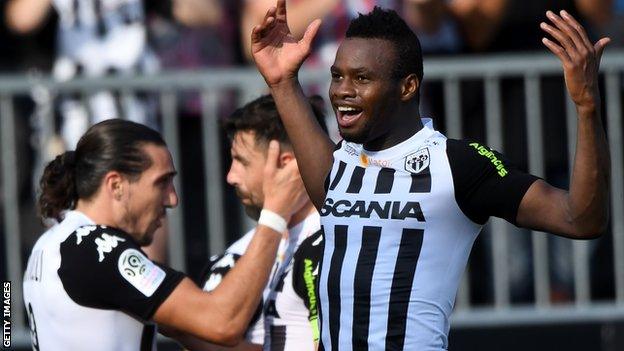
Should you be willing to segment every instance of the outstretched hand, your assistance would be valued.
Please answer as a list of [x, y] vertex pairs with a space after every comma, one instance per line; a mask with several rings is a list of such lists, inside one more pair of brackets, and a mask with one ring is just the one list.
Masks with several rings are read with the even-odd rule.
[[609, 42], [610, 38], [602, 38], [594, 44], [591, 43], [584, 28], [569, 14], [565, 11], [560, 11], [560, 16], [549, 10], [546, 14], [553, 25], [542, 22], [539, 26], [558, 42], [555, 42], [547, 38], [542, 39], [543, 44], [562, 61], [566, 86], [571, 97], [578, 108], [586, 108], [595, 109], [599, 107], [598, 76], [600, 61], [604, 49]]
[[319, 19], [312, 22], [307, 28], [302, 39], [298, 41], [291, 33], [287, 23], [286, 0], [277, 0], [277, 5], [268, 10], [261, 24], [255, 26], [252, 31], [251, 38], [251, 45], [252, 55], [258, 69], [269, 86], [278, 84], [288, 79], [295, 78], [298, 70], [311, 50], [311, 44], [321, 24]]

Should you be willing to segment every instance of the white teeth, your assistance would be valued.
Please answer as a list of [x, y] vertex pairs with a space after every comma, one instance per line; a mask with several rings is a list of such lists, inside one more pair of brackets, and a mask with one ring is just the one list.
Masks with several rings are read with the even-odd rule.
[[357, 109], [352, 107], [344, 106], [339, 106], [338, 109], [338, 111], [343, 112], [357, 111]]

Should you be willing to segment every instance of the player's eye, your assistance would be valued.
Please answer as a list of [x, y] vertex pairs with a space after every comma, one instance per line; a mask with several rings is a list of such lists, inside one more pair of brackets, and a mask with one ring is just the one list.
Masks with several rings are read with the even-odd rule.
[[360, 82], [368, 82], [369, 80], [369, 78], [367, 76], [363, 75], [358, 75], [356, 78], [357, 81]]
[[332, 72], [331, 75], [332, 80], [339, 80], [341, 77], [341, 75], [335, 72]]

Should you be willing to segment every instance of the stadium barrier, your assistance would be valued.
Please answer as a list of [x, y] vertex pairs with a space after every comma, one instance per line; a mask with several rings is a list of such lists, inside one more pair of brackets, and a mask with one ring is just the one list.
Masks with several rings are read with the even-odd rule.
[[[24, 346], [29, 343], [28, 326], [22, 305], [21, 284], [24, 268], [21, 243], [17, 164], [20, 157], [16, 152], [16, 118], [30, 118], [15, 115], [15, 97], [29, 97], [37, 102], [34, 115], [36, 156], [35, 174], [41, 174], [44, 165], [53, 155], [46, 154], [46, 148], [55, 131], [53, 107], [55, 97], [62, 93], [87, 95], [105, 89], [124, 95], [139, 91], [158, 93], [162, 131], [181, 175], [176, 180], [176, 188], [181, 192], [180, 183], [184, 181], [184, 171], [180, 165], [180, 150], [178, 110], [178, 91], [195, 91], [200, 93], [206, 213], [208, 228], [208, 250], [212, 254], [221, 252], [226, 246], [222, 167], [226, 166], [221, 158], [218, 124], [219, 106], [229, 92], [236, 90], [238, 106], [266, 92], [265, 84], [254, 68], [238, 69], [213, 69], [196, 72], [165, 72], [150, 76], [112, 77], [97, 79], [78, 79], [67, 82], [57, 82], [47, 76], [9, 75], [0, 76], [0, 145], [2, 165], [0, 181], [6, 270], [5, 274], [12, 283], [12, 304], [13, 346]], [[517, 305], [510, 300], [509, 239], [513, 226], [500, 219], [491, 219], [483, 236], [488, 236], [492, 271], [493, 303], [485, 305], [471, 304], [471, 275], [464, 274], [451, 324], [454, 328], [564, 322], [624, 320], [624, 164], [622, 133], [622, 100], [624, 64], [624, 51], [610, 50], [603, 56], [601, 68], [604, 85], [602, 93], [606, 108], [606, 121], [611, 157], [611, 219], [609, 235], [612, 241], [614, 298], [598, 302], [591, 299], [590, 254], [589, 242], [574, 240], [572, 260], [574, 281], [574, 298], [570, 303], [556, 304], [552, 303], [547, 235], [537, 232], [531, 233], [534, 303]], [[512, 77], [524, 80], [526, 116], [528, 171], [539, 176], [545, 176], [544, 135], [542, 122], [545, 117], [541, 109], [541, 78], [548, 76], [561, 76], [561, 65], [555, 57], [546, 55], [516, 55], [510, 56], [457, 57], [425, 60], [425, 82], [439, 82], [443, 86], [444, 116], [436, 116], [444, 119], [447, 137], [462, 138], [462, 101], [461, 83], [468, 80], [483, 81], [485, 112], [485, 135], [488, 146], [503, 152], [504, 141], [501, 90], [501, 81]], [[169, 261], [174, 268], [185, 270], [184, 230], [182, 219], [184, 208], [180, 206], [170, 212]], [[576, 117], [574, 105], [567, 97], [566, 124], [568, 147], [568, 160], [574, 160]], [[330, 76], [326, 71], [306, 70], [299, 75], [304, 87], [326, 87]], [[253, 226], [241, 209], [239, 219], [247, 229]]]

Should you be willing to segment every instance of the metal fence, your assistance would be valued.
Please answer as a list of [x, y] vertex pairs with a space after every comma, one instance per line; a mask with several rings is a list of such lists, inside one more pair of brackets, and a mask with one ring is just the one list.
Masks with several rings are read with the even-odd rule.
[[[220, 104], [230, 92], [236, 91], [238, 106], [267, 91], [265, 85], [255, 69], [215, 69], [198, 72], [172, 72], [149, 76], [125, 77], [109, 77], [95, 80], [83, 79], [60, 83], [46, 77], [0, 76], [0, 129], [2, 169], [1, 177], [3, 228], [8, 279], [13, 282], [13, 345], [25, 345], [29, 340], [22, 307], [21, 284], [23, 270], [20, 243], [21, 231], [16, 166], [22, 157], [16, 153], [16, 118], [29, 118], [15, 115], [15, 97], [49, 97], [62, 93], [90, 94], [103, 89], [128, 94], [138, 91], [149, 91], [159, 96], [161, 128], [180, 174], [176, 181], [177, 190], [186, 177], [179, 164], [181, 153], [179, 134], [178, 103], [180, 91], [197, 91], [201, 97], [201, 128], [204, 168], [208, 250], [211, 254], [221, 252], [226, 246], [225, 221], [239, 220], [244, 227], [252, 225], [242, 212], [234, 218], [226, 218], [224, 207], [222, 168], [226, 166], [219, 153], [220, 135], [217, 118]], [[606, 117], [611, 157], [611, 215], [612, 265], [614, 288], [613, 298], [597, 302], [591, 299], [590, 242], [573, 241], [572, 259], [574, 283], [574, 299], [568, 303], [554, 305], [550, 297], [551, 289], [547, 235], [535, 232], [531, 233], [532, 271], [534, 303], [518, 305], [510, 301], [509, 239], [512, 226], [499, 219], [491, 219], [486, 235], [491, 242], [488, 252], [492, 273], [488, 283], [492, 285], [493, 295], [491, 303], [477, 305], [472, 303], [471, 288], [474, 284], [466, 273], [458, 295], [452, 324], [455, 328], [484, 326], [558, 322], [624, 320], [624, 183], [622, 128], [622, 95], [624, 64], [624, 51], [610, 51], [603, 57], [601, 67], [604, 79], [603, 97], [606, 107]], [[513, 56], [462, 57], [425, 61], [425, 82], [437, 82], [441, 85], [444, 116], [435, 116], [445, 124], [447, 137], [463, 138], [462, 83], [469, 80], [482, 82], [484, 98], [484, 135], [488, 145], [503, 152], [505, 137], [502, 112], [501, 81], [512, 78], [523, 80], [526, 117], [528, 171], [539, 176], [545, 176], [544, 117], [541, 107], [541, 78], [548, 76], [561, 76], [561, 64], [553, 56], [517, 55]], [[170, 266], [185, 271], [184, 229], [182, 215], [184, 210], [181, 206], [170, 212], [170, 235], [169, 246]], [[36, 142], [39, 163], [35, 166], [38, 172], [49, 157], [43, 150], [54, 130], [54, 118], [52, 108], [39, 109], [39, 137]], [[568, 142], [568, 160], [574, 160], [576, 116], [573, 104], [568, 98], [565, 128]], [[326, 87], [330, 75], [324, 71], [302, 71], [299, 79], [305, 87]]]

